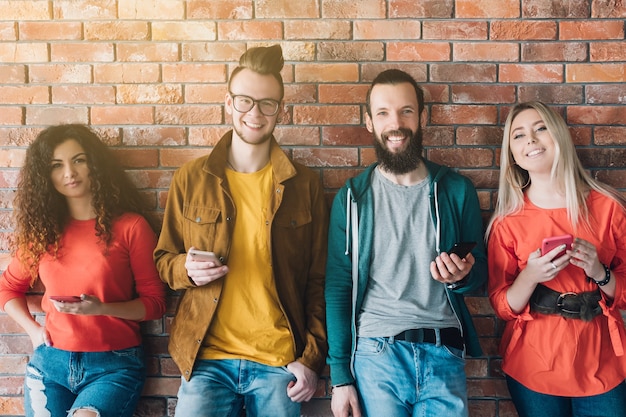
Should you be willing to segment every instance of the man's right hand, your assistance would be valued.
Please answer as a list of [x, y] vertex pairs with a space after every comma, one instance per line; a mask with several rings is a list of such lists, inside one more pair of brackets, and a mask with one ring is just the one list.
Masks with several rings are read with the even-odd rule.
[[354, 385], [345, 385], [347, 386], [336, 387], [332, 389], [331, 408], [334, 417], [361, 417], [361, 412], [359, 404], [357, 391]]
[[212, 262], [195, 261], [188, 252], [187, 254], [185, 264], [187, 274], [196, 286], [203, 286], [224, 276], [228, 273], [228, 267], [225, 265], [219, 266]]

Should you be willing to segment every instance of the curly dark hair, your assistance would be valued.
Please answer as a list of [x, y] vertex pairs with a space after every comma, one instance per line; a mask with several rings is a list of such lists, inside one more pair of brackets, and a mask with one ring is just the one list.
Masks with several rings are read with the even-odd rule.
[[95, 233], [108, 246], [112, 238], [111, 233], [113, 219], [126, 212], [134, 212], [146, 217], [147, 205], [138, 190], [114, 158], [108, 147], [100, 139], [98, 135], [87, 126], [80, 124], [65, 124], [49, 127], [41, 132], [27, 150], [24, 164], [21, 169], [17, 193], [14, 201], [16, 225], [16, 231], [13, 241], [13, 252], [19, 252], [21, 261], [30, 271], [34, 281], [37, 277], [38, 264], [43, 254], [50, 253], [56, 256], [61, 236], [70, 218], [66, 198], [55, 189], [51, 179], [51, 163], [54, 151], [57, 146], [68, 140], [76, 140], [85, 151], [91, 184], [92, 202], [96, 215]]

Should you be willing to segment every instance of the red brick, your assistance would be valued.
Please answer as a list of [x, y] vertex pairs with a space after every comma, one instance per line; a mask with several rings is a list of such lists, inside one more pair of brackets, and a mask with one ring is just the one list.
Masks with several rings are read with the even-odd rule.
[[622, 2], [617, 2], [613, 0], [593, 0], [591, 6], [591, 17], [596, 18], [626, 18], [626, 3]]
[[475, 103], [514, 103], [516, 100], [516, 90], [515, 86], [501, 85], [494, 86], [487, 89], [482, 85], [464, 84], [466, 85], [453, 85], [451, 89], [451, 97], [453, 103], [466, 103], [470, 104]]
[[188, 143], [191, 146], [214, 146], [219, 140], [227, 131], [231, 129], [230, 126], [202, 126], [198, 127], [190, 126], [188, 130], [189, 130]]
[[20, 43], [12, 42], [10, 43], [0, 43], [0, 60], [3, 64], [16, 63], [24, 64], [27, 63], [35, 63], [48, 62], [48, 51], [46, 43], [40, 42]]
[[321, 18], [326, 19], [341, 19], [352, 18], [356, 19], [375, 18], [380, 18], [382, 19], [386, 17], [386, 0], [360, 0], [357, 8], [353, 2], [346, 1], [326, 0], [320, 0], [322, 12]]
[[123, 128], [123, 143], [127, 146], [165, 146], [186, 145], [186, 130], [182, 127], [172, 127], [150, 126], [148, 127], [129, 127]]
[[17, 23], [8, 21], [10, 22], [0, 22], [0, 41], [17, 41]]
[[384, 57], [384, 48], [382, 42], [362, 42], [356, 43], [334, 42], [319, 42], [318, 47], [318, 61], [340, 61], [357, 62], [361, 60], [372, 61], [381, 61]]
[[596, 21], [590, 20], [582, 21], [563, 21], [559, 22], [559, 38], [562, 40], [595, 40], [624, 39], [624, 22], [620, 20], [615, 21], [611, 20], [607, 20], [600, 24]]
[[562, 84], [560, 85], [542, 85], [538, 86], [532, 85], [520, 85], [518, 88], [518, 93], [519, 101], [530, 101], [535, 100], [547, 103], [564, 104], [579, 104], [583, 102], [583, 86], [579, 85], [572, 85]]
[[626, 84], [622, 82], [623, 83], [612, 84], [592, 85], [585, 86], [585, 96], [587, 100], [587, 103], [600, 104], [626, 104]]
[[519, 60], [519, 45], [516, 43], [509, 43], [504, 42], [500, 43], [487, 43], [483, 44], [477, 43], [454, 43], [453, 48], [453, 61], [488, 61], [511, 62], [515, 62]]
[[615, 64], [609, 63], [601, 64], [570, 64], [566, 65], [566, 78], [567, 82], [586, 83], [594, 82], [611, 83], [618, 83], [623, 82], [626, 78], [626, 67], [622, 64]]
[[163, 82], [176, 82], [199, 83], [207, 83], [226, 82], [226, 66], [222, 64], [183, 63], [173, 63], [171, 64], [165, 64], [162, 66]]
[[5, 20], [23, 21], [34, 20], [47, 20], [51, 18], [51, 4], [48, 2], [28, 1], [30, 2], [3, 0], [5, 1], [0, 2], [0, 8], [2, 11], [2, 19]]
[[325, 40], [336, 40], [340, 39], [347, 40], [351, 38], [352, 30], [350, 22], [343, 20], [288, 20], [284, 22], [284, 38], [287, 40], [295, 40], [302, 39], [306, 40], [318, 38], [322, 33]]
[[125, 0], [118, 3], [118, 17], [121, 19], [154, 20], [175, 20], [183, 18], [185, 5], [183, 1], [160, 0]]
[[351, 103], [360, 104], [365, 102], [366, 94], [369, 87], [368, 85], [360, 84], [323, 84], [319, 86], [319, 103]]
[[223, 122], [223, 110], [221, 106], [211, 105], [199, 105], [189, 106], [183, 105], [179, 106], [171, 105], [164, 105], [157, 108], [155, 112], [155, 122], [159, 124], [218, 124]]
[[180, 378], [168, 377], [158, 377], [160, 378], [148, 377], [146, 381], [142, 395], [145, 396], [161, 396], [165, 395], [170, 396], [176, 396], [181, 380]]
[[422, 63], [390, 63], [384, 62], [382, 63], [364, 63], [360, 65], [361, 69], [361, 81], [370, 82], [381, 72], [388, 69], [399, 69], [406, 72], [419, 82], [425, 82], [428, 78], [428, 72], [427, 65]]
[[130, 42], [128, 43], [120, 43], [116, 45], [117, 57], [116, 61], [145, 62], [174, 62], [179, 60], [179, 46], [174, 43], [161, 42], [157, 43], [145, 42]]
[[470, 397], [468, 403], [469, 415], [472, 417], [493, 417], [497, 416], [496, 408], [497, 404], [496, 400], [488, 399], [474, 399]]
[[[0, 118], [0, 125], [22, 125], [23, 119], [24, 111], [22, 107], [17, 107], [13, 102], [10, 108], [3, 108]], [[0, 86], [0, 92], [3, 90]]]
[[322, 167], [331, 166], [357, 166], [357, 161], [358, 150], [353, 148], [328, 148], [324, 149], [320, 148], [295, 148], [293, 152], [293, 158], [309, 166]]
[[219, 38], [227, 41], [238, 40], [261, 39], [268, 40], [277, 39], [282, 39], [282, 23], [277, 21], [253, 21], [242, 20], [238, 21], [224, 21], [218, 22], [217, 32]]
[[29, 66], [29, 79], [31, 83], [43, 83], [47, 84], [52, 83], [62, 83], [85, 84], [90, 83], [92, 79], [92, 69], [90, 65], [86, 64], [76, 64], [74, 63], [62, 64], [54, 63], [56, 64], [32, 65]]
[[568, 18], [572, 19], [581, 18], [589, 18], [589, 0], [554, 0], [550, 1], [540, 0], [525, 0], [522, 2], [522, 16], [525, 18]]
[[626, 127], [622, 126], [598, 126], [594, 128], [594, 144], [602, 146], [609, 145], [615, 145], [622, 146], [626, 144]]
[[371, 145], [373, 140], [372, 134], [363, 126], [350, 126], [346, 127], [342, 126], [327, 126], [322, 128], [322, 141], [325, 146], [364, 146]]
[[532, 21], [528, 20], [522, 21], [493, 21], [490, 25], [490, 39], [495, 40], [557, 40], [557, 27], [555, 22], [549, 21]]
[[592, 42], [590, 45], [590, 61], [596, 61], [612, 62], [621, 61], [626, 61], [626, 42], [622, 41], [616, 42]]
[[520, 5], [518, 0], [483, 0], [479, 1], [471, 0], [457, 0], [455, 10], [455, 18], [515, 18], [520, 17]]
[[154, 123], [153, 108], [149, 106], [121, 106], [106, 106], [92, 107], [90, 111], [91, 117], [91, 123], [96, 124], [124, 125], [127, 124], [150, 124]]
[[[207, 43], [203, 42], [194, 42], [192, 43], [181, 43], [182, 51], [182, 59], [185, 61], [221, 61], [238, 62], [239, 58], [246, 50], [246, 45], [238, 42], [229, 43], [227, 42], [217, 44], [214, 42]], [[171, 61], [176, 61], [176, 59], [171, 59]]]
[[26, 107], [26, 125], [39, 125], [46, 126], [61, 123], [88, 123], [88, 109], [83, 107]]
[[117, 87], [117, 103], [122, 104], [178, 104], [182, 103], [182, 86], [175, 84], [125, 84]]
[[387, 45], [387, 59], [393, 61], [449, 61], [451, 57], [451, 45], [447, 42], [394, 42]]
[[430, 147], [434, 147], [453, 146], [455, 142], [455, 136], [454, 127], [450, 126], [426, 126], [424, 129], [424, 135], [423, 144], [426, 148]]
[[334, 63], [328, 64], [305, 63], [295, 65], [295, 79], [298, 83], [309, 82], [314, 82], [318, 83], [327, 82], [356, 82], [359, 78], [358, 74], [359, 68], [357, 63]]
[[27, 22], [18, 22], [18, 28], [20, 40], [78, 40], [82, 39], [82, 24], [79, 22], [64, 22], [31, 21]]
[[[419, 21], [415, 20], [361, 20], [354, 23], [354, 34], [353, 39], [357, 40], [364, 39], [378, 40], [385, 39], [393, 39], [395, 40], [406, 39], [412, 40], [421, 38], [421, 25]], [[354, 44], [359, 46], [361, 44]]]
[[149, 40], [150, 34], [150, 29], [147, 22], [137, 21], [117, 21], [93, 22], [84, 22], [85, 40], [96, 41], [118, 41], [122, 40], [127, 41], [144, 41]]
[[361, 122], [360, 117], [360, 106], [349, 105], [341, 106], [336, 105], [322, 106], [298, 105], [293, 108], [294, 119], [294, 123], [307, 125], [314, 124], [328, 125], [339, 124], [343, 125], [350, 124], [358, 124]]
[[230, 0], [226, 1], [204, 0], [187, 0], [187, 19], [251, 19], [253, 16], [253, 4], [252, 0]]
[[62, 43], [56, 44], [54, 43], [50, 45], [50, 51], [51, 61], [62, 62], [111, 62], [115, 60], [114, 44], [110, 43]]
[[87, 85], [71, 86], [68, 85], [64, 86], [52, 86], [52, 103], [57, 104], [115, 104], [115, 89], [111, 86], [99, 86]]
[[114, 63], [110, 64], [97, 64], [93, 66], [94, 82], [98, 84], [103, 83], [141, 83], [158, 82], [160, 78], [160, 69], [158, 64], [144, 63]]
[[[65, 0], [53, 1], [53, 14], [55, 19], [81, 20], [98, 19], [115, 19], [117, 16], [117, 2], [103, 2], [99, 0], [83, 0], [79, 1]], [[36, 3], [42, 3], [38, 2], [33, 2]]]
[[457, 21], [453, 20], [441, 21], [430, 21], [426, 20], [422, 22], [422, 38], [426, 40], [432, 39], [447, 40], [484, 40], [488, 39], [488, 24], [484, 21]]
[[188, 147], [184, 148], [161, 148], [159, 152], [160, 158], [160, 167], [179, 167], [185, 163], [199, 157], [210, 153], [210, 149], [206, 148], [193, 148]]
[[450, 64], [432, 64], [430, 67], [431, 82], [457, 82], [492, 83], [496, 81], [497, 73], [497, 68], [495, 64], [475, 64], [454, 63]]
[[588, 48], [587, 43], [573, 42], [543, 43], [528, 43], [522, 44], [522, 61], [531, 62], [554, 62], [565, 61], [570, 62], [587, 60], [587, 52]]
[[596, 179], [616, 188], [622, 188], [626, 181], [626, 170], [618, 170], [613, 169], [609, 170], [602, 170], [593, 172]]
[[175, 21], [173, 22], [152, 22], [151, 27], [151, 35], [153, 41], [182, 40], [187, 40], [191, 39], [201, 41], [212, 41], [216, 39], [217, 29], [214, 21]]
[[454, 0], [422, 0], [418, 2], [411, 0], [389, 0], [389, 18], [449, 18], [453, 17], [454, 5]]
[[0, 78], [3, 84], [17, 84], [26, 82], [26, 65], [20, 65], [12, 64], [6, 65], [0, 64]]
[[115, 148], [111, 150], [121, 165], [126, 168], [153, 168], [158, 166], [158, 150], [154, 149], [126, 148]]
[[50, 102], [49, 92], [47, 87], [43, 86], [30, 86], [26, 85], [22, 86], [0, 86], [0, 103], [5, 104], [46, 104]]
[[555, 64], [501, 64], [499, 70], [499, 81], [506, 83], [558, 83], [563, 82], [564, 74], [563, 66]]
[[433, 105], [431, 112], [431, 123], [436, 124], [495, 124], [497, 120], [497, 110], [495, 106], [465, 105]]
[[455, 149], [433, 148], [428, 150], [428, 157], [431, 161], [442, 164], [459, 168], [466, 167], [489, 167], [493, 165], [493, 151], [489, 149], [479, 148], [460, 148], [453, 148]]
[[459, 145], [480, 145], [484, 146], [488, 145], [493, 146], [500, 146], [502, 142], [503, 132], [502, 127], [496, 126], [458, 126], [456, 133], [456, 143]]
[[24, 416], [23, 400], [21, 397], [5, 396], [0, 396], [0, 415], [9, 416]]
[[279, 19], [284, 18], [291, 19], [295, 18], [300, 19], [311, 19], [320, 17], [319, 13], [318, 0], [300, 0], [296, 1], [288, 0], [257, 0], [255, 6], [255, 17], [262, 19]]

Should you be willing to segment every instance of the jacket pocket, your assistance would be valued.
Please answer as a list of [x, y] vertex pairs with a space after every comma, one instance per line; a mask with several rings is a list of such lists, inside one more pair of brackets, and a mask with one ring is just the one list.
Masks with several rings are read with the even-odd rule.
[[190, 246], [195, 246], [202, 250], [213, 250], [217, 229], [217, 225], [221, 217], [221, 210], [218, 208], [188, 205], [183, 208], [183, 233], [185, 242], [190, 242]]

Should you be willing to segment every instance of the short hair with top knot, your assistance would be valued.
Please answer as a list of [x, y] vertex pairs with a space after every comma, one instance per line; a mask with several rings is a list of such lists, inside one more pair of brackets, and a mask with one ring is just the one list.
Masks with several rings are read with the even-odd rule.
[[233, 79], [238, 73], [244, 69], [248, 69], [262, 75], [271, 75], [278, 81], [280, 88], [280, 97], [282, 101], [284, 94], [284, 83], [280, 72], [283, 68], [284, 64], [284, 60], [281, 46], [277, 44], [267, 47], [256, 47], [248, 49], [240, 58], [238, 65], [231, 74], [228, 86], [229, 90]]

